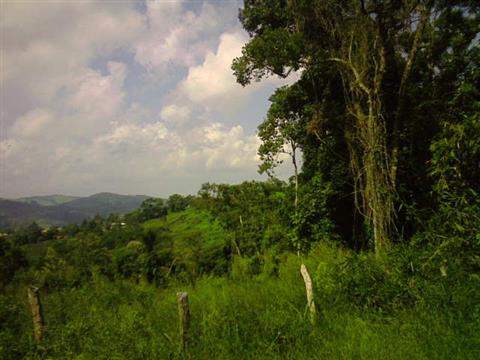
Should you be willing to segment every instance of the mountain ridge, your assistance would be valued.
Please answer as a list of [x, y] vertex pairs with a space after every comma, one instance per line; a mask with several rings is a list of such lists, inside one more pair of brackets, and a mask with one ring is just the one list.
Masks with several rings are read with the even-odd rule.
[[18, 198], [10, 200], [17, 201], [27, 203], [36, 203], [43, 206], [49, 206], [62, 204], [82, 197], [60, 194], [53, 194], [51, 195], [31, 196]]
[[89, 196], [79, 197], [58, 194], [41, 196], [33, 196], [16, 199], [0, 199], [0, 227], [7, 228], [27, 224], [35, 221], [44, 226], [60, 226], [72, 223], [79, 223], [85, 219], [89, 219], [98, 214], [102, 216], [107, 216], [112, 213], [121, 214], [130, 212], [138, 208], [143, 201], [151, 197], [146, 195], [125, 195], [108, 192], [101, 192]]

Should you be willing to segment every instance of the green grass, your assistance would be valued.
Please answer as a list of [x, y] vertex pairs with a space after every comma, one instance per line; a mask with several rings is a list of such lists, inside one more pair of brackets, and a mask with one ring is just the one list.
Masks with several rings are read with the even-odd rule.
[[276, 276], [263, 273], [256, 276], [204, 277], [193, 285], [173, 284], [165, 289], [159, 289], [149, 284], [120, 281], [111, 282], [98, 276], [89, 284], [77, 289], [68, 289], [43, 295], [48, 332], [44, 344], [38, 350], [31, 339], [31, 328], [24, 298], [9, 308], [16, 312], [10, 321], [20, 327], [23, 335], [17, 338], [9, 336], [5, 328], [0, 331], [0, 357], [6, 359], [23, 357], [27, 358], [82, 359], [158, 359], [181, 358], [176, 297], [177, 291], [188, 291], [192, 316], [190, 336], [189, 356], [193, 359], [471, 359], [478, 358], [478, 323], [474, 326], [465, 324], [454, 314], [418, 306], [387, 313], [354, 307], [350, 301], [330, 301], [318, 291], [323, 288], [321, 282], [329, 281], [318, 272], [322, 262], [335, 261], [325, 248], [324, 255], [305, 259], [309, 268], [314, 275], [319, 319], [313, 327], [310, 323], [306, 312], [304, 286], [298, 271], [300, 259], [293, 255], [284, 256]]
[[[308, 257], [303, 258], [287, 253], [277, 254], [272, 250], [251, 258], [234, 257], [229, 264], [225, 262], [223, 250], [229, 236], [207, 212], [187, 210], [143, 223], [143, 229], [159, 233], [157, 252], [167, 246], [179, 271], [168, 279], [168, 287], [160, 288], [142, 281], [107, 279], [93, 272], [92, 280], [76, 288], [63, 288], [42, 293], [47, 327], [46, 338], [39, 347], [33, 342], [31, 321], [24, 286], [0, 297], [0, 359], [7, 359], [261, 359], [478, 359], [480, 354], [480, 307], [473, 301], [475, 294], [455, 289], [446, 277], [443, 283], [420, 283], [422, 278], [414, 278], [419, 284], [411, 284], [419, 292], [416, 302], [398, 302], [406, 288], [401, 284], [410, 284], [393, 270], [386, 273], [381, 261], [372, 254], [354, 254], [347, 250], [324, 244], [313, 248]], [[192, 316], [189, 347], [187, 354], [181, 352], [176, 297], [178, 291], [188, 291]], [[319, 314], [318, 321], [312, 326], [307, 313], [304, 284], [299, 272], [301, 262], [306, 264], [313, 278], [316, 304]], [[30, 246], [29, 258], [35, 259], [45, 252], [47, 243]], [[401, 270], [403, 265], [390, 262], [387, 268]], [[202, 275], [215, 273], [223, 276]]]
[[212, 216], [208, 212], [191, 209], [187, 209], [186, 211], [170, 213], [165, 218], [149, 220], [143, 223], [143, 227], [147, 230], [156, 230], [162, 227], [167, 226], [176, 234], [182, 235], [180, 234], [190, 231], [194, 227], [199, 230], [210, 230], [211, 224], [214, 220]]
[[228, 235], [223, 229], [217, 220], [213, 219], [211, 215], [206, 212], [191, 210], [169, 214], [166, 219], [156, 219], [148, 221], [143, 224], [144, 229], [157, 232], [167, 231], [161, 235], [166, 237], [168, 241], [159, 239], [160, 246], [167, 246], [173, 257], [176, 265], [182, 272], [181, 276], [185, 279], [192, 279], [205, 272], [209, 272], [217, 274], [221, 274], [228, 270], [228, 265], [224, 255], [224, 249], [227, 245], [228, 239]]
[[174, 243], [177, 248], [190, 248], [193, 246], [200, 246], [205, 249], [210, 249], [224, 245], [228, 236], [221, 226], [218, 221], [214, 219], [209, 213], [191, 209], [185, 211], [168, 214], [166, 218], [162, 219], [152, 219], [142, 224], [143, 228], [147, 231], [158, 231], [162, 229], [168, 229], [168, 232], [172, 235]]

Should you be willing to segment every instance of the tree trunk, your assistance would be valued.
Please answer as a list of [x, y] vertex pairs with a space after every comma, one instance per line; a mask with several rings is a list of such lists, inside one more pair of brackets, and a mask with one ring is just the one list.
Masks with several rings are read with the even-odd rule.
[[390, 181], [388, 163], [388, 155], [386, 149], [386, 141], [385, 124], [381, 122], [378, 111], [379, 103], [374, 99], [370, 98], [368, 113], [364, 113], [360, 106], [356, 103], [355, 108], [359, 145], [361, 163], [357, 170], [359, 173], [354, 175], [364, 178], [361, 182], [363, 187], [360, 191], [363, 199], [363, 210], [366, 221], [371, 227], [373, 231], [374, 248], [377, 255], [385, 251], [389, 247], [393, 215], [393, 189]]
[[296, 160], [296, 147], [293, 143], [292, 146], [292, 162], [294, 167], [294, 171], [295, 191], [295, 196], [294, 203], [295, 211], [297, 210], [298, 204], [298, 190], [299, 186], [298, 175], [298, 168]]

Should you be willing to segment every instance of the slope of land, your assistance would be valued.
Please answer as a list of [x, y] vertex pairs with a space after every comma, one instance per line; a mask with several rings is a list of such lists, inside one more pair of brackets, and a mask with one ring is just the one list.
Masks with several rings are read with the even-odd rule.
[[[438, 282], [422, 283], [422, 277], [413, 276], [421, 285], [408, 281], [408, 285], [398, 278], [398, 268], [393, 271], [372, 254], [356, 254], [349, 250], [329, 244], [317, 244], [308, 255], [270, 251], [252, 257], [233, 255], [228, 263], [219, 262], [229, 244], [229, 235], [210, 213], [201, 210], [190, 209], [159, 219], [153, 219], [138, 225], [144, 232], [154, 234], [151, 244], [144, 240], [145, 247], [137, 240], [138, 234], [128, 225], [104, 233], [102, 240], [89, 240], [86, 236], [29, 245], [29, 263], [37, 263], [39, 258], [45, 257], [44, 274], [49, 291], [41, 291], [48, 334], [41, 346], [50, 358], [121, 359], [354, 359], [473, 359], [478, 345], [479, 322], [466, 317], [458, 310], [467, 309], [475, 300], [459, 299], [463, 284], [440, 277]], [[24, 301], [25, 293], [22, 288], [17, 294], [1, 298], [0, 316], [6, 324], [0, 331], [0, 352], [15, 357], [35, 358], [39, 356], [33, 341], [29, 310]], [[187, 353], [182, 352], [176, 294], [180, 291], [188, 292], [191, 314]], [[306, 306], [305, 287], [299, 272], [300, 263], [305, 263], [312, 276], [318, 318], [312, 323]], [[148, 266], [144, 256], [150, 256], [156, 267], [156, 274], [162, 281], [156, 285], [138, 276], [138, 267]], [[103, 256], [112, 260], [103, 272], [114, 271], [116, 275], [104, 276], [99, 271]], [[405, 299], [420, 290], [423, 297], [409, 304]], [[444, 304], [442, 298], [444, 292], [455, 298], [456, 304]], [[110, 241], [111, 234], [116, 242], [112, 249]]]
[[36, 196], [25, 197], [16, 199], [14, 200], [25, 203], [31, 203], [40, 205], [45, 206], [50, 206], [63, 204], [76, 199], [81, 198], [77, 196], [73, 196], [58, 194], [54, 195]]
[[52, 196], [23, 198], [21, 201], [15, 200], [0, 199], [0, 226], [5, 227], [13, 227], [19, 225], [26, 224], [35, 221], [42, 225], [62, 225], [81, 222], [85, 219], [91, 218], [97, 214], [106, 216], [112, 213], [121, 214], [127, 213], [136, 209], [149, 196], [141, 195], [122, 195], [110, 193], [99, 193], [87, 197], [77, 198], [56, 195]]
[[134, 210], [145, 200], [150, 197], [143, 195], [122, 195], [104, 192], [81, 198], [76, 199], [63, 204], [59, 205], [60, 209], [80, 211], [81, 212], [85, 212], [93, 215], [98, 214], [103, 215], [107, 215], [111, 213], [126, 213]]

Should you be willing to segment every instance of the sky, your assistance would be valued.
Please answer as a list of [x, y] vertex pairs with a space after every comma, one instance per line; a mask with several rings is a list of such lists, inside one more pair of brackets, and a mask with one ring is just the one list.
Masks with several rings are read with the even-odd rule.
[[[32, 195], [67, 194], [83, 196], [105, 191], [126, 194], [144, 194], [155, 196], [196, 193], [203, 182], [237, 183], [246, 180], [267, 178], [257, 173], [259, 161], [257, 151], [259, 140], [256, 135], [256, 128], [263, 119], [269, 106], [268, 99], [275, 89], [294, 80], [271, 77], [244, 88], [236, 83], [230, 67], [233, 59], [241, 54], [242, 46], [249, 40], [238, 19], [238, 10], [242, 5], [242, 1], [85, 1], [45, 1], [1, 1], [1, 54], [0, 197], [13, 198]], [[279, 176], [288, 176], [290, 168], [280, 169]]]

